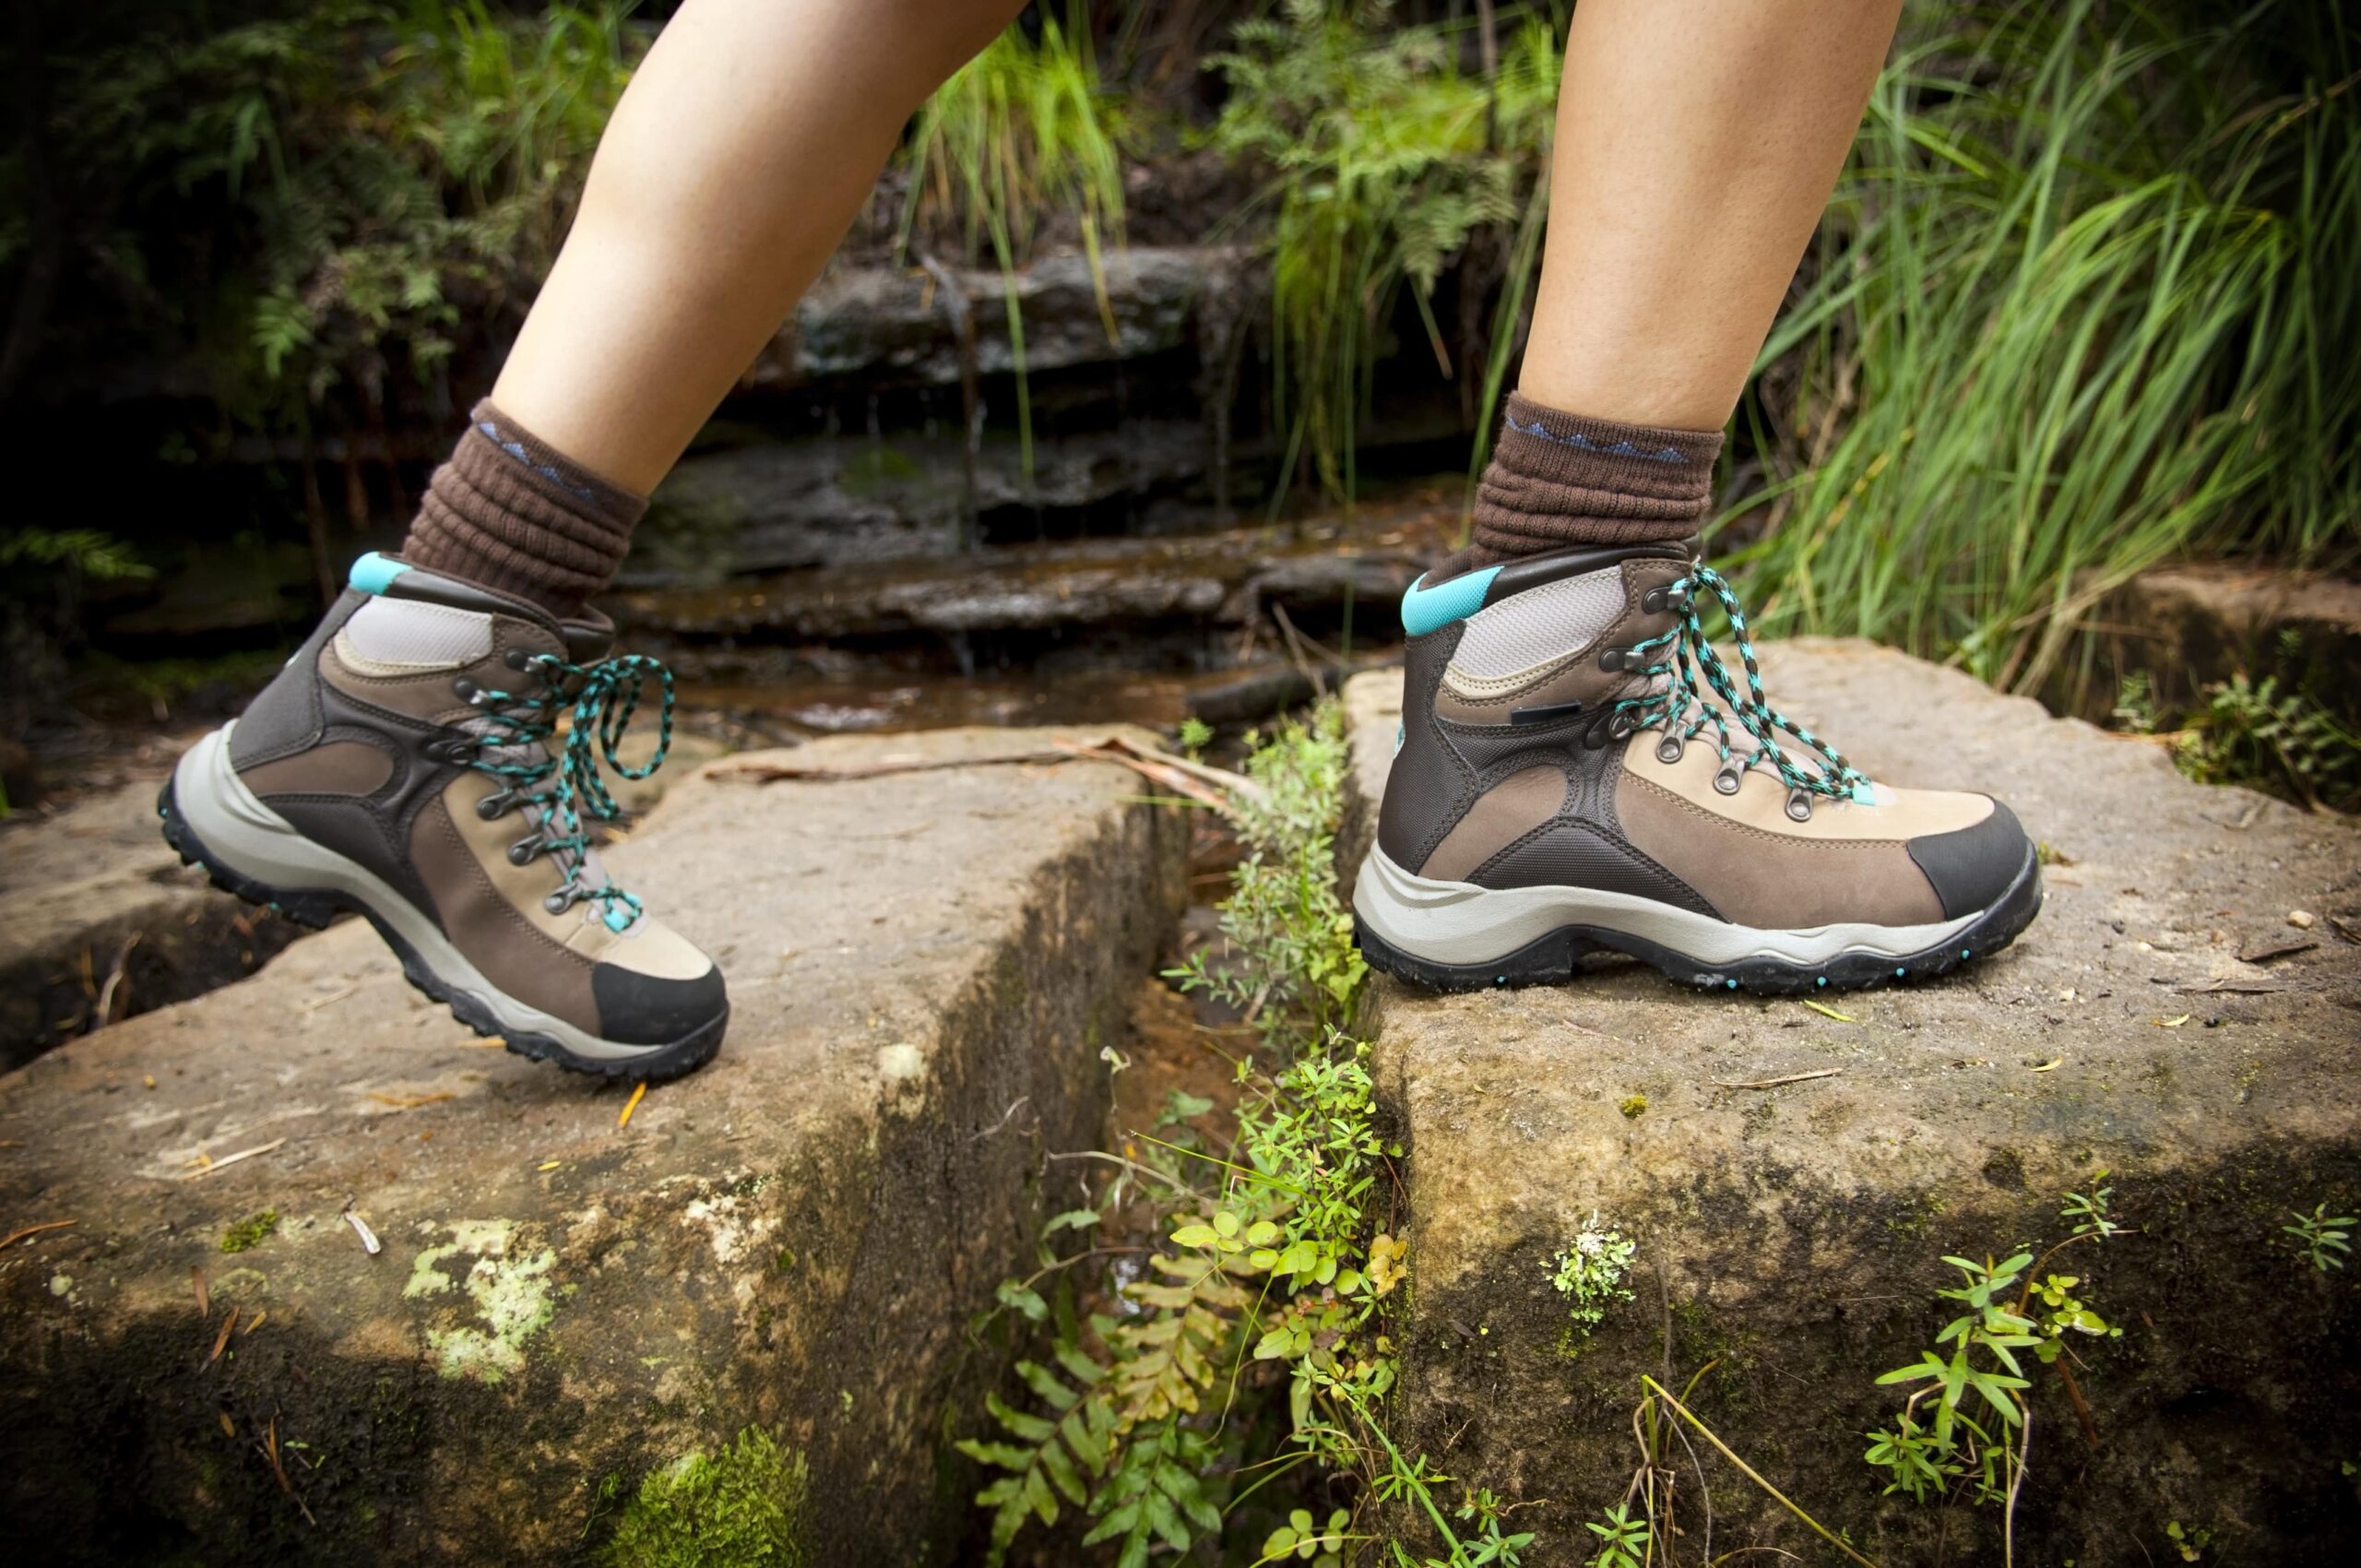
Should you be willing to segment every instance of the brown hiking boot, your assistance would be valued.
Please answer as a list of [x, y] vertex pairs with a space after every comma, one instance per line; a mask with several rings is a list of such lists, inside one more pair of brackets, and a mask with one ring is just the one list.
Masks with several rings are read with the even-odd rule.
[[[1945, 972], [2009, 944], [2039, 909], [2040, 882], [2034, 848], [2007, 807], [1983, 795], [1897, 790], [1868, 780], [1830, 746], [1767, 706], [1736, 596], [1682, 544], [1572, 550], [1414, 584], [1403, 604], [1408, 644], [1402, 739], [1384, 793], [1378, 837], [1354, 890], [1358, 942], [1373, 967], [1432, 987], [1453, 989], [1569, 980], [1584, 952], [1610, 948], [1647, 960], [1671, 978], [1702, 987], [1774, 992], [1875, 986]], [[1706, 640], [1695, 600], [1710, 594], [1723, 604], [1744, 659], [1742, 692]]]
[[[597, 772], [597, 754], [633, 778], [654, 772], [670, 738], [671, 677], [652, 659], [609, 657], [613, 627], [603, 620], [557, 622], [533, 604], [373, 553], [355, 564], [350, 587], [288, 666], [235, 722], [204, 738], [182, 759], [158, 802], [168, 842], [227, 889], [316, 928], [348, 909], [366, 916], [399, 957], [409, 981], [483, 1035], [502, 1037], [510, 1050], [583, 1072], [638, 1078], [668, 1078], [699, 1066], [718, 1051], [729, 1015], [723, 978], [705, 953], [652, 918], [605, 873], [582, 818], [619, 814]], [[660, 680], [662, 737], [646, 766], [622, 769], [613, 754], [649, 675]], [[555, 739], [560, 710], [571, 710], [571, 733]]]

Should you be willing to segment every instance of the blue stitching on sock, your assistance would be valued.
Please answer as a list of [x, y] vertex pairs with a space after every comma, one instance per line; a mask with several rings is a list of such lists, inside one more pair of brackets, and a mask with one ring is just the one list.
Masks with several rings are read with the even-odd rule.
[[1631, 456], [1659, 462], [1680, 463], [1689, 460], [1679, 450], [1668, 446], [1653, 452], [1642, 449], [1626, 439], [1609, 446], [1602, 446], [1575, 432], [1561, 435], [1550, 431], [1539, 421], [1528, 424], [1521, 423], [1512, 416], [1505, 416], [1505, 422], [1510, 428], [1549, 442], [1603, 455]]
[[534, 463], [526, 448], [520, 444], [505, 440], [496, 427], [489, 421], [478, 422], [477, 429], [492, 442], [502, 451], [579, 497], [594, 501], [598, 499], [597, 493], [587, 487], [569, 483], [559, 470], [548, 466]]

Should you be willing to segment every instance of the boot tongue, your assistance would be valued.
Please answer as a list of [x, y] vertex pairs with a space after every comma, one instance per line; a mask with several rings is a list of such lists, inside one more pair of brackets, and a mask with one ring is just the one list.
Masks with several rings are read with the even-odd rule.
[[616, 639], [616, 629], [611, 620], [597, 611], [587, 611], [583, 617], [558, 622], [555, 626], [565, 646], [567, 661], [578, 665], [588, 665], [603, 659], [611, 652]]

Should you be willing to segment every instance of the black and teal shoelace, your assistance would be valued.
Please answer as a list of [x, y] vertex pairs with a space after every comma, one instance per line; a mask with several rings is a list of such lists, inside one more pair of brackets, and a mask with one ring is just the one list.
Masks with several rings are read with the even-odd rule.
[[[469, 765], [501, 782], [500, 812], [518, 804], [537, 807], [541, 814], [539, 836], [518, 847], [531, 855], [555, 855], [566, 879], [543, 903], [554, 914], [584, 900], [597, 901], [605, 925], [620, 933], [645, 912], [639, 899], [609, 879], [592, 888], [581, 879], [592, 846], [584, 815], [609, 823], [623, 814], [599, 775], [599, 760], [626, 780], [647, 778], [663, 765], [671, 739], [675, 698], [673, 676], [661, 661], [641, 656], [621, 656], [583, 666], [543, 653], [524, 665], [542, 682], [539, 694], [520, 695], [485, 689], [473, 697], [488, 725]], [[658, 738], [655, 753], [644, 766], [626, 766], [617, 754], [650, 676], [659, 682]], [[571, 720], [562, 746], [552, 748], [559, 713], [569, 708]]]
[[[1629, 730], [1659, 729], [1667, 739], [1659, 747], [1667, 761], [1677, 759], [1679, 748], [1712, 725], [1722, 766], [1715, 783], [1726, 793], [1734, 793], [1744, 770], [1766, 760], [1790, 790], [1791, 812], [1798, 795], [1868, 802], [1870, 781], [1833, 747], [1768, 704], [1741, 604], [1726, 578], [1698, 562], [1686, 576], [1667, 590], [1679, 606], [1679, 623], [1673, 630], [1629, 648], [1625, 667], [1660, 684], [1643, 696], [1621, 699], [1615, 706]], [[1699, 610], [1699, 591], [1710, 592], [1724, 609], [1745, 671], [1746, 693], [1741, 695], [1706, 634]], [[1756, 742], [1756, 751], [1741, 762], [1731, 745], [1730, 718]], [[1820, 766], [1809, 771], [1792, 759], [1776, 736], [1790, 735]], [[1671, 655], [1643, 665], [1636, 662], [1668, 647]], [[1698, 682], [1700, 673], [1720, 704], [1707, 699]]]

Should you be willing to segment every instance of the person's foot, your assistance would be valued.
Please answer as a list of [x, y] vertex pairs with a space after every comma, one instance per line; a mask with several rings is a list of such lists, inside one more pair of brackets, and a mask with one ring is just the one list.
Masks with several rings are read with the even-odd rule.
[[[1708, 988], [1780, 992], [1872, 986], [1945, 972], [2007, 944], [2035, 917], [2042, 896], [2035, 849], [2009, 808], [1983, 795], [1898, 790], [1869, 781], [1828, 745], [1767, 706], [1735, 596], [1681, 544], [1566, 551], [1414, 584], [1403, 605], [1408, 642], [1403, 730], [1382, 802], [1377, 843], [1361, 867], [1354, 895], [1358, 944], [1372, 967], [1434, 988], [1459, 989], [1568, 980], [1585, 951], [1609, 948], [1647, 960], [1674, 980]], [[1741, 687], [1706, 644], [1697, 600], [1719, 597], [1744, 657]]]
[[[356, 563], [349, 589], [287, 667], [235, 722], [204, 738], [184, 756], [158, 801], [166, 840], [228, 890], [316, 928], [343, 909], [365, 915], [398, 956], [409, 980], [481, 1034], [502, 1037], [510, 1050], [583, 1072], [635, 1078], [667, 1078], [698, 1067], [718, 1050], [729, 1012], [723, 979], [706, 954], [652, 918], [606, 874], [582, 819], [617, 814], [596, 769], [599, 751], [610, 761], [649, 674], [662, 682], [662, 736], [654, 760], [625, 774], [643, 778], [660, 764], [670, 724], [670, 676], [652, 659], [609, 657], [613, 629], [604, 619], [559, 622], [531, 603], [373, 554]], [[554, 736], [561, 710], [572, 712], [571, 733]]]

